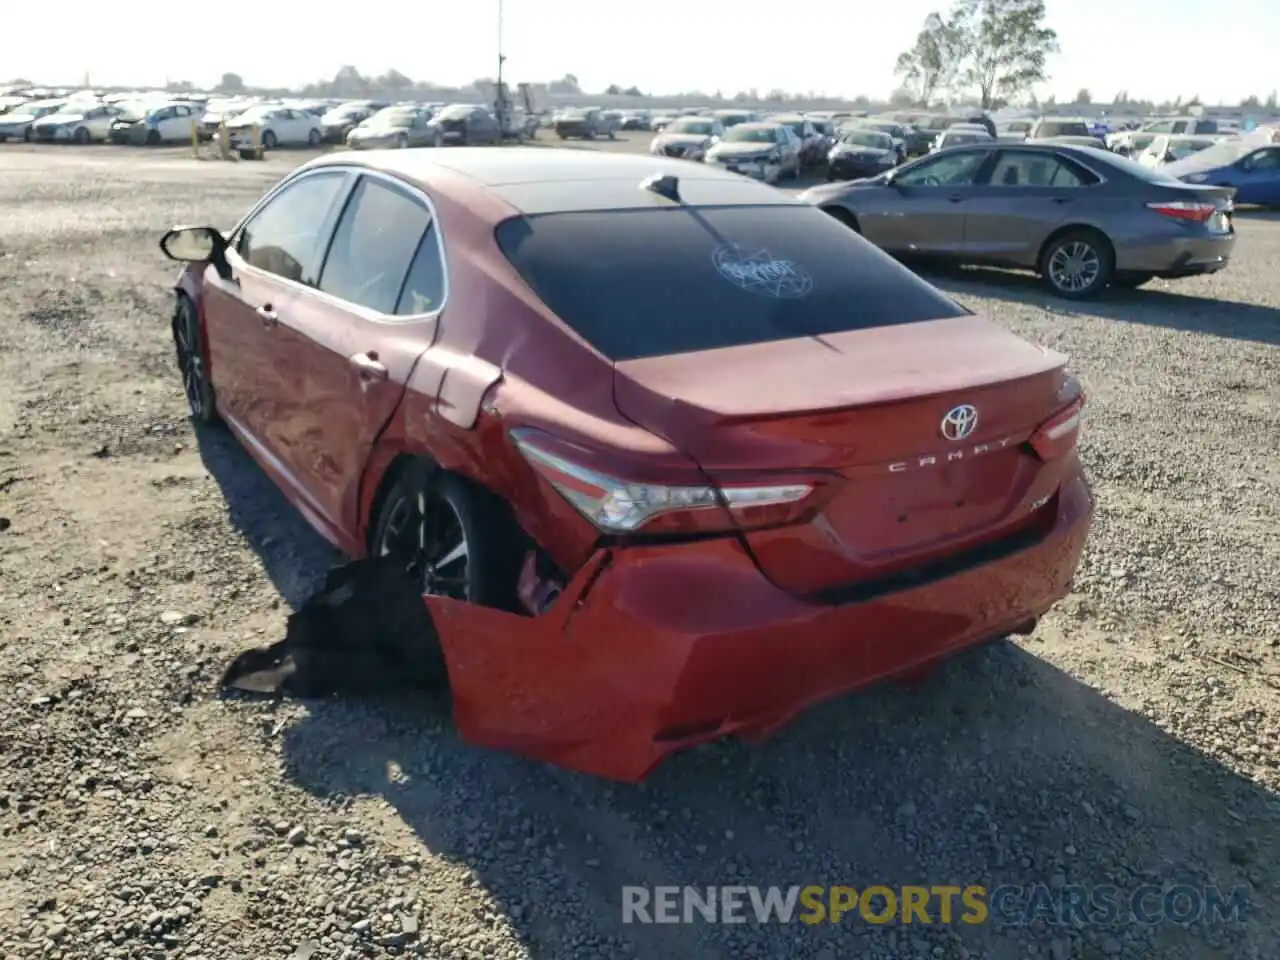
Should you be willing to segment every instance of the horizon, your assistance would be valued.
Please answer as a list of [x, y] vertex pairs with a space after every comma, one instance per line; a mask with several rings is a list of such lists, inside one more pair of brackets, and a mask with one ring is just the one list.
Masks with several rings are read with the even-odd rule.
[[[158, 0], [117, 0], [106, 17], [58, 41], [59, 66], [51, 64], [48, 48], [25, 44], [6, 54], [5, 71], [44, 86], [97, 86], [154, 88], [185, 81], [204, 91], [216, 88], [224, 72], [239, 74], [251, 88], [295, 89], [330, 80], [347, 64], [372, 77], [395, 69], [418, 82], [458, 88], [497, 74], [500, 4], [505, 81], [547, 83], [571, 73], [586, 93], [635, 86], [652, 98], [697, 92], [709, 96], [778, 89], [812, 98], [888, 100], [897, 84], [892, 68], [899, 53], [911, 46], [926, 15], [943, 4], [921, 0], [903, 0], [877, 12], [877, 23], [869, 27], [857, 13], [814, 0], [791, 0], [785, 22], [765, 0], [703, 0], [696, 6], [676, 0], [651, 0], [642, 5], [598, 0], [492, 0], [449, 15], [447, 43], [423, 42], [412, 29], [349, 31], [336, 22], [315, 37], [298, 33], [296, 9], [277, 0], [264, 0], [253, 7], [253, 49], [271, 48], [270, 59], [246, 53], [245, 20], [235, 17], [201, 20], [200, 43], [178, 53], [152, 53], [140, 64], [137, 23], [168, 20], [170, 8]], [[1264, 101], [1279, 83], [1267, 65], [1272, 56], [1267, 44], [1280, 28], [1280, 5], [1266, 0], [1219, 0], [1214, 20], [1230, 23], [1228, 53], [1216, 54], [1200, 8], [1187, 0], [1128, 0], [1121, 6], [1102, 0], [1047, 0], [1047, 25], [1058, 31], [1062, 52], [1049, 60], [1049, 81], [1034, 88], [1036, 97], [1069, 104], [1083, 87], [1100, 103], [1126, 90], [1131, 100], [1160, 103], [1197, 97], [1205, 104], [1235, 105], [1253, 95]], [[29, 8], [11, 12], [6, 23], [15, 36], [38, 34], [45, 25], [45, 13]], [[1186, 83], [1186, 57], [1165, 55], [1193, 43], [1206, 46], [1204, 82]], [[797, 42], [769, 42], [790, 23]], [[685, 34], [692, 38], [687, 57], [675, 55]], [[391, 8], [387, 14], [400, 23], [410, 18]], [[431, 34], [432, 17], [421, 17], [424, 33]], [[273, 36], [288, 36], [290, 43], [275, 44]], [[71, 83], [48, 82], [54, 75]]]

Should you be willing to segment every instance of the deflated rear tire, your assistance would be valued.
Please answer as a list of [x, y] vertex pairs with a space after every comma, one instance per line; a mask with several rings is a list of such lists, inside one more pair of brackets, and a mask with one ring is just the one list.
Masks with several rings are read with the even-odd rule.
[[399, 555], [426, 593], [510, 611], [517, 610], [516, 584], [527, 543], [505, 503], [489, 492], [462, 477], [415, 461], [400, 471], [383, 499], [369, 542], [373, 555]]

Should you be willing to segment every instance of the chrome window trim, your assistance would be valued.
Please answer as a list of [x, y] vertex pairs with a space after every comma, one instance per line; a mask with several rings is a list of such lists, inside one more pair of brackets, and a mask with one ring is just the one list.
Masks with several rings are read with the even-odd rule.
[[[278, 281], [353, 313], [370, 322], [385, 324], [400, 324], [436, 320], [448, 304], [450, 292], [450, 269], [437, 210], [429, 195], [414, 185], [404, 180], [356, 163], [343, 163], [317, 165], [301, 170], [287, 177], [270, 190], [235, 227], [228, 238], [228, 253], [235, 257], [240, 267], [252, 273]], [[243, 228], [276, 197], [287, 188], [308, 178], [334, 172], [354, 177], [342, 198], [342, 207], [334, 223], [324, 252], [326, 261], [332, 240], [361, 177], [365, 176], [379, 180], [421, 202], [428, 212], [438, 255], [443, 269], [443, 291], [439, 307], [421, 314], [385, 314], [335, 296], [317, 288], [291, 280], [249, 264], [234, 250]]]

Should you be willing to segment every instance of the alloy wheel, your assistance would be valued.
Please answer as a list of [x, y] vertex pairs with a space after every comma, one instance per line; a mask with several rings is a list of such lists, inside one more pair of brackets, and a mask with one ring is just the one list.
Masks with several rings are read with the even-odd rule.
[[462, 600], [469, 600], [471, 575], [470, 548], [459, 511], [448, 498], [420, 491], [415, 497], [402, 497], [392, 507], [378, 549], [379, 556], [396, 555], [404, 557], [408, 569], [422, 585], [424, 594]]
[[1049, 257], [1048, 272], [1053, 285], [1061, 290], [1072, 293], [1079, 293], [1088, 289], [1098, 281], [1102, 271], [1102, 262], [1098, 251], [1088, 243], [1078, 240], [1074, 240], [1057, 247]]
[[175, 335], [179, 367], [185, 393], [193, 419], [200, 420], [205, 417], [206, 373], [195, 327], [190, 314], [189, 308], [183, 307], [178, 322], [175, 326]]

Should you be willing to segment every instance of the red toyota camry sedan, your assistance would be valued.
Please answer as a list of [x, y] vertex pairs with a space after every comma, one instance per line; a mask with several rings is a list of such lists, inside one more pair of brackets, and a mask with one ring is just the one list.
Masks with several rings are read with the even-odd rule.
[[886, 678], [911, 674], [960, 649], [1032, 627], [1069, 588], [1092, 516], [1092, 498], [1076, 454], [1083, 396], [1062, 355], [1025, 341], [957, 304], [817, 208], [737, 175], [681, 160], [518, 147], [347, 153], [306, 163], [275, 186], [227, 235], [211, 227], [175, 227], [160, 246], [185, 267], [177, 283], [173, 330], [187, 398], [196, 421], [223, 421], [319, 532], [350, 556], [398, 554], [419, 577], [437, 630], [462, 738], [622, 781], [641, 780], [668, 754], [721, 735], [766, 736], [811, 704]]

